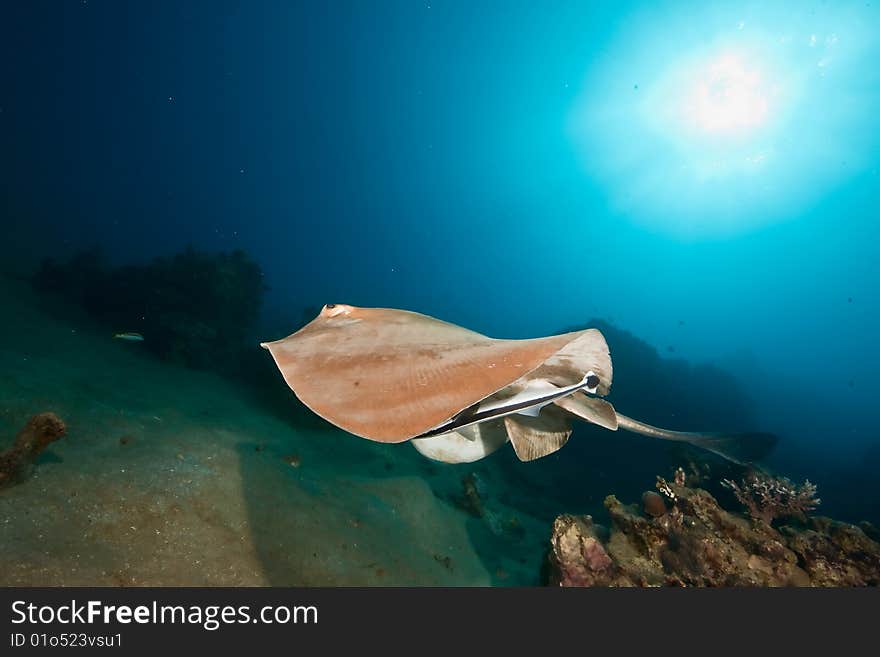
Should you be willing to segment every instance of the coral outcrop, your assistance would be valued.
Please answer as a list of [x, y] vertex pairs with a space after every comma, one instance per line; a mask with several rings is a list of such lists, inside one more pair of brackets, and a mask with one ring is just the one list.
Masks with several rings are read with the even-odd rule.
[[855, 526], [822, 517], [803, 518], [803, 522], [784, 525], [776, 529], [759, 517], [749, 518], [723, 510], [708, 491], [658, 478], [658, 486], [669, 504], [669, 510], [664, 514], [652, 495], [641, 505], [624, 505], [612, 494], [604, 500], [613, 525], [609, 535], [588, 516], [561, 515], [554, 522], [548, 559], [549, 583], [565, 586], [880, 586], [880, 545]]
[[0, 453], [0, 488], [20, 482], [26, 478], [31, 473], [34, 462], [41, 452], [45, 450], [48, 445], [64, 436], [66, 429], [65, 423], [53, 413], [43, 413], [31, 417], [25, 426], [18, 434], [12, 447]]

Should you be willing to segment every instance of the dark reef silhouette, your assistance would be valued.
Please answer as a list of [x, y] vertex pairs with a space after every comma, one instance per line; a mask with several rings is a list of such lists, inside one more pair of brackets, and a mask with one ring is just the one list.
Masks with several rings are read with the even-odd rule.
[[64, 264], [45, 259], [32, 281], [39, 291], [59, 294], [78, 304], [112, 332], [136, 332], [144, 335], [144, 347], [160, 358], [198, 368], [229, 371], [241, 366], [243, 352], [254, 346], [247, 341], [259, 317], [265, 287], [261, 268], [242, 250], [213, 254], [199, 252], [191, 247], [171, 257], [160, 257], [145, 265], [110, 266], [100, 250], [80, 251]]

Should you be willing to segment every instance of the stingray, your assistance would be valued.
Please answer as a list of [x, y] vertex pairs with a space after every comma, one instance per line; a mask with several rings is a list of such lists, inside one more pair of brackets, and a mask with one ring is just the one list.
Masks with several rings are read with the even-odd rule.
[[471, 462], [484, 458], [510, 442], [519, 460], [529, 461], [554, 453], [565, 445], [572, 433], [572, 420], [578, 419], [613, 431], [620, 429], [655, 438], [688, 443], [713, 452], [736, 463], [749, 463], [762, 457], [775, 445], [776, 437], [766, 433], [712, 433], [675, 431], [652, 426], [618, 413], [604, 397], [610, 392], [613, 371], [608, 346], [600, 330], [588, 329], [552, 336], [519, 340], [497, 339], [418, 313], [403, 310], [327, 304], [315, 319], [284, 339], [260, 344], [269, 350], [287, 385], [312, 412], [355, 436], [383, 443], [411, 442], [418, 451], [429, 458], [449, 463]]

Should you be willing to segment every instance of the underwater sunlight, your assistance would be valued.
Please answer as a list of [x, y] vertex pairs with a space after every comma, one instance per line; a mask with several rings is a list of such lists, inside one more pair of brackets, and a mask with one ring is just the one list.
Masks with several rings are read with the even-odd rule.
[[694, 7], [686, 3], [664, 4], [662, 9], [638, 12], [622, 22], [603, 57], [589, 64], [581, 99], [571, 115], [570, 132], [581, 149], [587, 174], [604, 180], [612, 205], [633, 221], [686, 240], [723, 238], [796, 217], [823, 195], [833, 191], [867, 161], [877, 143], [877, 132], [871, 128], [872, 108], [878, 94], [877, 69], [869, 64], [880, 59], [880, 48], [869, 27], [841, 5], [799, 4], [794, 7], [771, 3], [742, 7], [716, 3]]
[[739, 56], [732, 53], [723, 53], [693, 73], [692, 88], [686, 92], [681, 115], [686, 121], [685, 127], [692, 124], [699, 130], [709, 134], [745, 136], [750, 131], [760, 126], [767, 119], [769, 94], [758, 68], [747, 68]]

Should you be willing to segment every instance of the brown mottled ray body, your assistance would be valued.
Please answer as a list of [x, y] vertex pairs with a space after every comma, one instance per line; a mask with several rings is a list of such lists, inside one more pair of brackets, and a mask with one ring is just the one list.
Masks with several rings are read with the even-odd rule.
[[[322, 417], [353, 434], [376, 441], [394, 443], [409, 440], [443, 424], [468, 407], [505, 388], [543, 364], [566, 346], [585, 334], [594, 334], [605, 344], [598, 331], [591, 330], [529, 340], [497, 340], [446, 322], [408, 311], [333, 305], [325, 307], [316, 319], [286, 339], [264, 344], [274, 358], [286, 381], [305, 405]], [[605, 345], [606, 372], [597, 372], [606, 387], [610, 385], [611, 368]]]
[[599, 330], [589, 329], [553, 336], [521, 340], [495, 339], [428, 316], [403, 310], [328, 304], [313, 321], [286, 338], [261, 344], [269, 350], [288, 385], [310, 410], [349, 433], [378, 442], [395, 443], [411, 440], [418, 451], [433, 459], [448, 462], [469, 462], [483, 458], [510, 440], [520, 460], [532, 460], [557, 451], [569, 440], [572, 417], [612, 430], [620, 428], [661, 439], [683, 441], [708, 449], [732, 460], [752, 460], [769, 450], [775, 439], [767, 434], [704, 434], [677, 432], [650, 426], [617, 413], [611, 403], [590, 395], [606, 395], [610, 391], [613, 371], [607, 343]]

